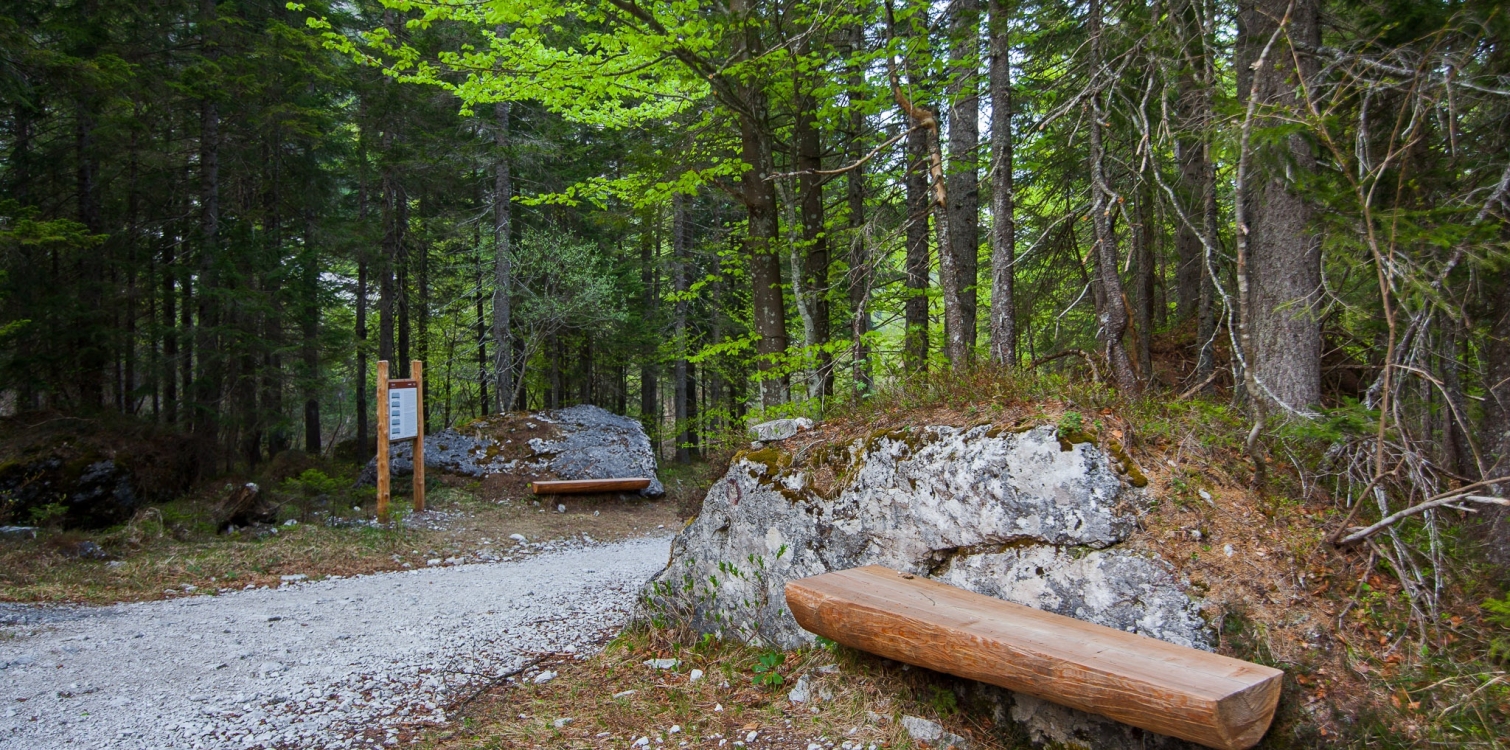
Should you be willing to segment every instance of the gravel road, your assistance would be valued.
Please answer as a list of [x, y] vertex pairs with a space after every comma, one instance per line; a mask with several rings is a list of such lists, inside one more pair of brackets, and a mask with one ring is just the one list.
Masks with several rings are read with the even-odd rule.
[[441, 567], [165, 601], [98, 607], [0, 607], [0, 748], [341, 748], [398, 745], [410, 732], [445, 722], [445, 707], [467, 697], [496, 676], [521, 667], [543, 653], [590, 653], [628, 621], [640, 586], [667, 563], [669, 536], [539, 554], [516, 562]]

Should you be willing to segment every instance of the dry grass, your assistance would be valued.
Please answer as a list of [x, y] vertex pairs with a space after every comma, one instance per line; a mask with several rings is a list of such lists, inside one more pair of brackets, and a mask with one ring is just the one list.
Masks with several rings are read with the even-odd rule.
[[[316, 522], [276, 527], [277, 533], [218, 535], [202, 520], [210, 498], [185, 499], [164, 510], [151, 509], [124, 527], [97, 533], [46, 532], [37, 540], [0, 539], [0, 601], [102, 603], [156, 599], [184, 595], [188, 585], [198, 594], [255, 586], [278, 585], [281, 575], [303, 574], [312, 578], [355, 575], [425, 566], [432, 559], [462, 558], [469, 561], [513, 555], [518, 544], [508, 538], [516, 532], [533, 541], [587, 536], [603, 542], [678, 528], [682, 520], [673, 501], [614, 495], [553, 498], [539, 505], [531, 497], [485, 494], [476, 482], [447, 477], [428, 492], [429, 528], [393, 524], [386, 528], [369, 525], [334, 527]], [[84, 542], [93, 542], [109, 556], [105, 559], [81, 557], [76, 553]], [[409, 505], [406, 498], [396, 497], [394, 517], [402, 519]], [[374, 510], [368, 500], [361, 511], [347, 514], [370, 519]], [[564, 514], [555, 509], [558, 502], [566, 507]]]
[[[968, 686], [957, 680], [845, 649], [810, 648], [782, 654], [780, 686], [755, 685], [755, 667], [766, 652], [733, 643], [706, 639], [689, 646], [678, 644], [668, 632], [634, 628], [617, 638], [600, 654], [580, 661], [568, 658], [546, 659], [535, 668], [556, 671], [559, 676], [543, 684], [532, 683], [533, 671], [483, 693], [464, 708], [460, 727], [433, 731], [419, 745], [434, 750], [469, 750], [475, 748], [623, 748], [644, 737], [652, 747], [734, 748], [736, 741], [749, 748], [851, 747], [917, 748], [898, 720], [906, 714], [940, 721], [948, 731], [966, 737], [978, 750], [1004, 750], [1021, 746], [1008, 727], [997, 727], [981, 713], [959, 709]], [[794, 684], [805, 674], [812, 698], [797, 704], [787, 698]], [[651, 669], [644, 661], [671, 657], [681, 662], [672, 670]], [[703, 672], [701, 679], [692, 680], [693, 669]], [[557, 720], [572, 719], [558, 728]]]

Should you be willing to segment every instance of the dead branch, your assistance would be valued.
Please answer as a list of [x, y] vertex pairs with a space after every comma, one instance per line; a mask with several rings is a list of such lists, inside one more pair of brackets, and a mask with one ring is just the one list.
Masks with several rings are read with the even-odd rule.
[[1343, 545], [1351, 544], [1368, 538], [1402, 519], [1416, 515], [1431, 509], [1461, 502], [1468, 502], [1498, 505], [1510, 507], [1510, 501], [1504, 498], [1475, 494], [1466, 491], [1472, 488], [1508, 481], [1510, 477], [1499, 477], [1494, 479], [1484, 480], [1438, 495], [1412, 507], [1396, 512], [1365, 528], [1359, 530], [1342, 539], [1338, 544]]
[[1028, 369], [1033, 369], [1049, 362], [1068, 356], [1077, 356], [1083, 359], [1091, 369], [1094, 382], [1100, 383], [1099, 371], [1092, 356], [1082, 349], [1076, 348], [1062, 351], [1058, 353], [1035, 359], [1028, 365]]

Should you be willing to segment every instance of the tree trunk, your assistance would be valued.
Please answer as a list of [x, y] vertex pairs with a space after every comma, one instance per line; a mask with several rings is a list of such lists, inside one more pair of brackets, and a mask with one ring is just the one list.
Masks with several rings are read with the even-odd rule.
[[403, 186], [399, 184], [395, 186], [394, 302], [396, 309], [397, 360], [396, 369], [399, 378], [410, 378], [410, 369], [412, 332], [410, 263], [407, 232], [409, 225], [408, 194]]
[[[797, 181], [801, 229], [801, 246], [805, 249], [802, 284], [812, 322], [813, 338], [812, 344], [818, 347], [816, 380], [818, 384], [815, 395], [825, 398], [831, 396], [833, 391], [832, 354], [825, 348], [830, 339], [829, 270], [829, 248], [825, 225], [826, 220], [821, 176], [815, 173], [822, 168], [822, 145], [816, 117], [817, 104], [809, 90], [798, 90], [794, 127], [795, 165], [799, 173]], [[809, 86], [813, 83], [799, 77], [794, 86]]]
[[318, 456], [322, 453], [319, 398], [319, 327], [321, 310], [319, 288], [320, 271], [318, 246], [313, 236], [313, 217], [307, 209], [305, 215], [304, 245], [305, 253], [302, 290], [304, 306], [301, 323], [302, 333], [302, 360], [304, 379], [303, 387], [305, 398], [304, 404], [305, 452], [311, 456]]
[[1139, 376], [1145, 384], [1152, 382], [1153, 372], [1151, 357], [1151, 342], [1153, 322], [1155, 254], [1153, 245], [1158, 234], [1154, 225], [1153, 194], [1151, 182], [1145, 181], [1139, 192], [1137, 210], [1138, 223], [1133, 230], [1134, 252], [1134, 294], [1133, 319]]
[[176, 289], [175, 276], [177, 271], [175, 243], [169, 242], [163, 246], [162, 273], [162, 350], [163, 354], [162, 379], [162, 422], [173, 426], [178, 420], [177, 360], [178, 356], [178, 337], [182, 334], [177, 327]]
[[[958, 369], [965, 366], [969, 351], [965, 344], [960, 289], [960, 276], [951, 238], [949, 207], [939, 124], [936, 113], [917, 104], [902, 91], [894, 60], [887, 58], [893, 101], [912, 124], [916, 132], [922, 134], [922, 150], [926, 153], [928, 200], [931, 205], [939, 254], [939, 275], [945, 326], [944, 352], [951, 368]], [[920, 35], [925, 33], [927, 20], [925, 12], [913, 16], [910, 34]], [[914, 70], [909, 73], [909, 82], [916, 87], [920, 82], [920, 75]]]
[[[200, 123], [201, 127], [199, 163], [200, 177], [200, 225], [198, 327], [190, 329], [185, 321], [186, 330], [195, 330], [195, 347], [199, 356], [199, 376], [194, 379], [193, 412], [192, 423], [194, 432], [204, 437], [213, 436], [217, 410], [214, 401], [219, 396], [221, 358], [213, 336], [214, 325], [219, 322], [212, 291], [216, 286], [215, 272], [218, 259], [219, 186], [219, 111], [213, 99], [207, 98], [201, 102]], [[216, 0], [201, 0], [201, 42], [206, 47], [206, 57], [215, 57], [215, 36], [211, 28], [216, 19]], [[185, 283], [186, 296], [190, 286]]]
[[677, 462], [687, 465], [691, 460], [688, 430], [688, 364], [686, 356], [688, 303], [683, 297], [688, 287], [688, 255], [687, 219], [684, 195], [678, 194], [673, 197], [672, 221], [673, 287], [678, 296], [673, 308], [673, 338], [677, 353], [673, 373], [673, 407], [675, 424], [676, 444], [675, 454]]
[[905, 203], [905, 284], [907, 295], [904, 304], [904, 323], [903, 364], [908, 371], [921, 372], [927, 370], [929, 342], [929, 302], [927, 293], [930, 285], [929, 210], [930, 205], [926, 172], [928, 153], [926, 136], [921, 129], [915, 129], [906, 137]]
[[990, 64], [989, 83], [992, 110], [991, 145], [992, 162], [990, 167], [992, 228], [992, 296], [990, 342], [990, 357], [993, 362], [1010, 366], [1017, 365], [1017, 336], [1015, 312], [1015, 215], [1013, 171], [1012, 94], [1010, 51], [1010, 24], [1012, 8], [1008, 0], [990, 0], [989, 11]]
[[495, 271], [493, 301], [494, 375], [499, 413], [508, 411], [513, 392], [513, 364], [511, 360], [512, 267], [511, 240], [512, 213], [511, 208], [512, 182], [508, 153], [510, 132], [510, 102], [499, 102], [495, 107], [494, 145], [495, 149], [493, 204], [493, 220], [495, 255]]
[[958, 276], [962, 330], [961, 336], [966, 348], [972, 351], [977, 342], [979, 223], [979, 88], [980, 0], [954, 0], [950, 22], [950, 70], [948, 130], [950, 164], [946, 181], [947, 185], [950, 241]]
[[[356, 454], [362, 461], [367, 458], [367, 438], [369, 430], [369, 408], [367, 398], [367, 379], [368, 359], [367, 338], [368, 286], [370, 266], [365, 240], [355, 248], [358, 270], [355, 305], [356, 391]], [[368, 162], [365, 115], [365, 100], [358, 104], [358, 191], [357, 198], [358, 220], [358, 237], [368, 238], [369, 199]]]
[[1179, 120], [1175, 143], [1175, 157], [1179, 166], [1178, 197], [1180, 201], [1179, 209], [1190, 220], [1179, 222], [1175, 233], [1176, 262], [1175, 279], [1177, 320], [1184, 321], [1196, 316], [1200, 308], [1201, 282], [1204, 275], [1205, 252], [1199, 233], [1204, 212], [1204, 192], [1208, 169], [1205, 145], [1209, 123], [1207, 108], [1209, 104], [1205, 33], [1197, 3], [1202, 0], [1178, 0], [1172, 9], [1183, 53], [1178, 70], [1175, 106]]
[[[1510, 273], [1501, 272], [1488, 287], [1493, 290], [1489, 340], [1484, 345], [1486, 370], [1484, 381], [1488, 386], [1485, 394], [1483, 418], [1479, 437], [1486, 477], [1492, 478], [1510, 475]], [[1510, 570], [1510, 511], [1502, 507], [1491, 506], [1479, 516], [1480, 530], [1484, 537], [1489, 559], [1502, 570]], [[1494, 488], [1500, 495], [1510, 489], [1505, 483]]]
[[[1095, 82], [1089, 131], [1090, 165], [1092, 188], [1092, 220], [1094, 227], [1097, 277], [1104, 302], [1100, 309], [1100, 330], [1107, 359], [1119, 389], [1127, 393], [1138, 393], [1140, 385], [1123, 341], [1128, 326], [1127, 305], [1118, 270], [1118, 255], [1115, 236], [1112, 228], [1113, 194], [1107, 182], [1102, 131], [1105, 118], [1103, 82]], [[1091, 0], [1089, 25], [1092, 74], [1099, 77], [1102, 73], [1101, 30], [1101, 0]]]
[[392, 368], [395, 358], [395, 329], [394, 320], [396, 309], [394, 271], [398, 256], [399, 232], [397, 216], [397, 189], [393, 166], [387, 162], [387, 156], [392, 150], [393, 136], [391, 123], [385, 123], [381, 143], [384, 162], [380, 180], [382, 221], [383, 225], [382, 252], [378, 266], [379, 304], [378, 308], [379, 328], [378, 356], [380, 361], [389, 361]]
[[480, 416], [489, 414], [493, 404], [488, 395], [488, 385], [490, 377], [490, 362], [487, 351], [489, 333], [485, 307], [486, 296], [485, 291], [485, 276], [481, 252], [482, 242], [477, 242], [478, 252], [474, 255], [476, 291], [474, 299], [476, 322], [478, 382], [479, 388], [478, 411]]
[[[760, 376], [762, 406], [773, 406], [784, 402], [788, 399], [789, 378], [782, 373], [787, 344], [785, 305], [781, 281], [781, 257], [776, 186], [770, 177], [774, 171], [774, 150], [767, 97], [758, 80], [739, 84], [741, 159], [749, 168], [741, 175], [741, 197], [748, 215], [746, 249], [750, 259], [754, 329], [757, 336], [757, 366]], [[749, 23], [737, 38], [733, 58], [735, 62], [760, 58], [764, 51], [757, 27]], [[749, 0], [730, 0], [729, 12], [740, 19], [751, 11]]]
[[[640, 237], [641, 245], [641, 279], [643, 292], [642, 307], [642, 320], [654, 327], [656, 320], [656, 304], [658, 300], [657, 283], [658, 279], [657, 258], [659, 251], [659, 239], [655, 221], [647, 216], [642, 224]], [[641, 419], [648, 433], [654, 436], [660, 425], [660, 418], [656, 364], [654, 360], [658, 336], [652, 334], [640, 368], [641, 394]]]
[[[1320, 360], [1322, 347], [1319, 310], [1322, 299], [1320, 237], [1311, 226], [1313, 209], [1293, 186], [1299, 177], [1315, 170], [1316, 159], [1311, 144], [1303, 135], [1295, 134], [1268, 148], [1259, 147], [1249, 160], [1257, 166], [1241, 197], [1252, 223], [1237, 230], [1249, 235], [1249, 297], [1245, 301], [1252, 313], [1253, 360], [1250, 364], [1265, 398], [1275, 399], [1296, 410], [1320, 403]], [[1303, 111], [1301, 81], [1315, 75], [1317, 64], [1314, 56], [1291, 48], [1288, 39], [1312, 48], [1320, 45], [1318, 0], [1247, 0], [1239, 5], [1237, 55], [1240, 98], [1245, 104], [1251, 94], [1262, 108]], [[1288, 10], [1290, 27], [1279, 38], [1259, 71], [1250, 69]], [[1259, 116], [1251, 126], [1256, 129], [1283, 125], [1279, 117]]]

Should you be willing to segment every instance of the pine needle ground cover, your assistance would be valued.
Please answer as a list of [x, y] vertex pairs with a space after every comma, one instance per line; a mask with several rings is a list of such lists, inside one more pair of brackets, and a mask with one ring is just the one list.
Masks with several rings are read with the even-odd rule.
[[[793, 455], [820, 455], [823, 443], [847, 443], [878, 431], [933, 424], [960, 426], [992, 424], [1013, 429], [1048, 423], [1121, 457], [1130, 479], [1145, 481], [1150, 503], [1130, 546], [1162, 555], [1204, 603], [1203, 615], [1218, 635], [1218, 652], [1286, 670], [1284, 690], [1274, 724], [1260, 747], [1414, 747], [1435, 743], [1464, 747], [1503, 747], [1510, 720], [1510, 685], [1496, 645], [1510, 633], [1510, 623], [1493, 605], [1501, 596], [1466, 530], [1440, 537], [1443, 593], [1425, 630], [1411, 613], [1420, 609], [1387, 559], [1365, 547], [1336, 547], [1327, 540], [1349, 511], [1345, 498], [1315, 469], [1339, 436], [1278, 427], [1263, 437], [1271, 460], [1265, 487], [1255, 489], [1243, 418], [1230, 404], [1206, 397], [1126, 400], [1094, 382], [1048, 376], [1016, 378], [978, 371], [967, 376], [916, 381], [857, 404], [842, 405], [786, 447]], [[761, 683], [769, 653], [755, 646], [709, 641], [690, 633], [639, 626], [611, 644], [601, 655], [547, 667], [560, 675], [540, 685], [523, 676], [478, 698], [463, 727], [424, 738], [438, 748], [622, 747], [644, 736], [652, 746], [724, 747], [756, 731], [751, 747], [918, 746], [895, 721], [905, 714], [941, 721], [948, 732], [971, 739], [975, 747], [1027, 747], [1011, 722], [980, 700], [976, 684], [841, 649], [818, 648], [780, 655], [781, 687]], [[832, 700], [794, 704], [787, 698], [794, 679], [806, 674], [832, 692]], [[1404, 545], [1427, 545], [1426, 531], [1408, 524], [1398, 529]], [[650, 659], [678, 659], [676, 669], [656, 670], [644, 665]], [[690, 669], [702, 670], [702, 680], [690, 681]], [[1353, 524], [1374, 521], [1364, 512]]]

